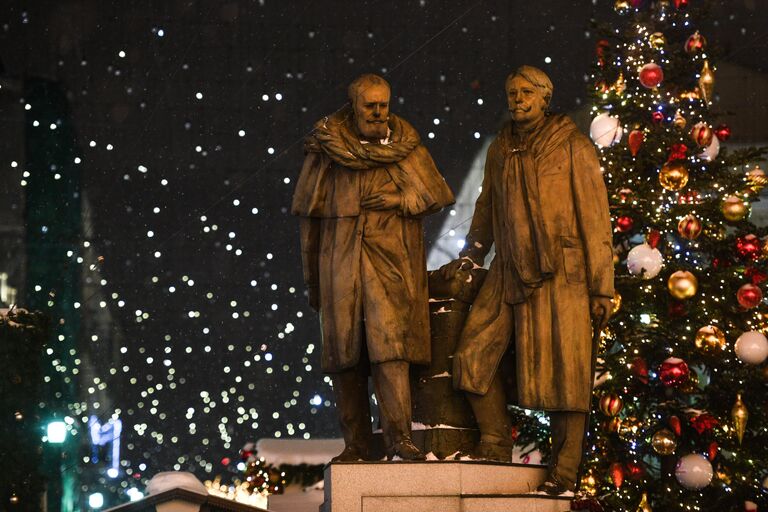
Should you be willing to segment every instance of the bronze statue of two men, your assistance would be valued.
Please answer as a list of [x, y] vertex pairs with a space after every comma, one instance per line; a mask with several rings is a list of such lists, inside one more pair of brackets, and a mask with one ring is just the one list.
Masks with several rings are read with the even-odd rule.
[[[497, 252], [464, 327], [453, 362], [454, 387], [466, 392], [482, 435], [472, 457], [510, 462], [513, 444], [507, 403], [550, 412], [553, 445], [548, 478], [539, 490], [559, 495], [576, 487], [590, 407], [596, 335], [608, 322], [613, 294], [612, 238], [606, 191], [594, 147], [567, 116], [548, 113], [553, 87], [545, 72], [525, 65], [510, 75], [505, 86], [511, 118], [488, 149], [482, 189], [461, 257], [440, 269], [447, 280], [460, 270], [480, 266], [493, 245]], [[453, 196], [413, 127], [389, 111], [390, 89], [384, 78], [365, 74], [349, 85], [349, 105], [317, 123], [305, 147], [307, 154], [294, 195], [293, 213], [300, 216], [304, 276], [311, 306], [320, 312], [323, 341], [322, 366], [331, 375], [346, 448], [335, 460], [367, 460], [371, 436], [367, 375], [373, 376], [387, 457], [422, 461], [425, 455], [411, 442], [410, 364], [426, 364], [430, 358], [428, 295], [421, 218], [453, 203]], [[507, 397], [502, 384], [502, 355], [513, 350], [518, 397]]]

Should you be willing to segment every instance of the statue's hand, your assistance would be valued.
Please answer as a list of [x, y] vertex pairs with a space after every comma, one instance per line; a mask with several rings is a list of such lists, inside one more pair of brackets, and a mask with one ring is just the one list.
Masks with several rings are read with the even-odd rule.
[[611, 315], [613, 307], [611, 298], [599, 296], [590, 297], [590, 310], [594, 328], [596, 332], [602, 331], [607, 325]]
[[366, 196], [361, 199], [361, 207], [372, 210], [381, 210], [398, 209], [401, 204], [401, 198], [400, 193], [377, 193]]
[[452, 261], [442, 266], [439, 270], [444, 280], [450, 280], [454, 278], [458, 271], [463, 270], [471, 270], [474, 266], [474, 262], [466, 256]]

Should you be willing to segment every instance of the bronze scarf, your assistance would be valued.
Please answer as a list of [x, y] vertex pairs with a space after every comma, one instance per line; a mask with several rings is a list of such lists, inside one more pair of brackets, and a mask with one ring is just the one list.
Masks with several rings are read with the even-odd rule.
[[539, 163], [554, 150], [562, 145], [576, 128], [573, 122], [565, 116], [554, 115], [546, 118], [531, 134], [520, 134], [515, 132], [513, 122], [506, 125], [502, 131], [501, 136], [505, 154], [503, 188], [503, 197], [507, 198], [504, 208], [505, 229], [507, 233], [505, 250], [526, 290], [526, 296], [548, 279], [552, 278], [554, 274], [553, 248], [549, 246], [545, 222], [545, 215], [541, 210], [538, 181]]
[[400, 161], [410, 154], [420, 143], [420, 137], [414, 128], [403, 119], [393, 114], [389, 115], [388, 125], [390, 130], [389, 142], [385, 144], [373, 143], [363, 143], [352, 127], [353, 118], [350, 106], [346, 106], [330, 117], [325, 118], [316, 124], [313, 134], [307, 141], [304, 151], [323, 151], [334, 161], [347, 168], [358, 170], [377, 168]]

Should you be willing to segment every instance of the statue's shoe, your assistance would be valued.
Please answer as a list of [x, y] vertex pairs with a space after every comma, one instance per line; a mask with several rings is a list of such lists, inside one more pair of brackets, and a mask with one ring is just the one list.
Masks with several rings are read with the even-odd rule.
[[402, 438], [387, 449], [387, 459], [391, 461], [394, 457], [398, 457], [403, 460], [414, 461], [421, 461], [426, 460], [425, 454], [415, 446], [409, 438]]
[[363, 461], [368, 460], [368, 455], [367, 450], [365, 450], [359, 446], [355, 445], [347, 445], [341, 453], [331, 459], [331, 462], [346, 462]]
[[567, 495], [572, 496], [575, 489], [575, 485], [564, 481], [554, 474], [550, 474], [545, 482], [540, 485], [537, 489], [538, 493], [539, 491], [551, 496], [562, 496]]
[[485, 441], [480, 441], [471, 453], [470, 458], [474, 459], [495, 461], [500, 462], [512, 462], [512, 458], [513, 446], [500, 443], [493, 443]]

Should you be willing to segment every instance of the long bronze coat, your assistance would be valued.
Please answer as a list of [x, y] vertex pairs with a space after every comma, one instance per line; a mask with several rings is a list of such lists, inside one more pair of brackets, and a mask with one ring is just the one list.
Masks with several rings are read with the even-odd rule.
[[[454, 360], [453, 378], [456, 388], [479, 394], [486, 393], [512, 338], [515, 358], [518, 404], [526, 408], [550, 410], [589, 411], [592, 384], [591, 365], [593, 354], [589, 296], [613, 297], [612, 238], [606, 190], [593, 144], [564, 116], [547, 117], [530, 135], [516, 135], [510, 122], [488, 149], [483, 183], [463, 255], [481, 263], [495, 242], [496, 255], [466, 323]], [[539, 232], [526, 224], [528, 218], [539, 219]], [[519, 158], [523, 165], [513, 165]]]
[[[401, 118], [390, 114], [390, 140], [383, 144], [361, 144], [351, 128], [351, 113], [347, 109], [318, 123], [307, 145], [308, 152], [295, 190], [292, 211], [301, 217], [301, 237], [305, 284], [319, 291], [321, 324], [323, 344], [322, 367], [325, 372], [337, 372], [356, 365], [365, 342], [370, 363], [397, 360], [425, 364], [430, 362], [430, 344], [427, 275], [421, 218], [453, 203], [453, 196], [415, 130]], [[361, 209], [360, 200], [370, 193], [400, 192], [402, 204], [400, 209], [380, 211]]]

